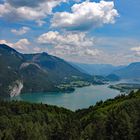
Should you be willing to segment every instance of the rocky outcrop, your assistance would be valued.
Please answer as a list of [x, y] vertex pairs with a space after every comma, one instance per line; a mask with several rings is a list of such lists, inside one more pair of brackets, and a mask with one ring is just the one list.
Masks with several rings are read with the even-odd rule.
[[20, 67], [20, 69], [22, 69], [28, 67], [30, 65], [34, 65], [40, 69], [41, 69], [39, 65], [35, 63], [31, 62], [24, 62], [26, 63], [22, 63]]
[[17, 80], [12, 84], [14, 85], [10, 86], [9, 85], [10, 93], [10, 97], [18, 96], [20, 94], [23, 87], [23, 83], [21, 81]]

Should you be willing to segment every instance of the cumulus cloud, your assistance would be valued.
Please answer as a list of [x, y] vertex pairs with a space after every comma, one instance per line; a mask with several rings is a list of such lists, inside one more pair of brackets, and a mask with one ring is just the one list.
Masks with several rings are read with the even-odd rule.
[[99, 54], [100, 53], [99, 50], [95, 49], [94, 50], [88, 49], [86, 49], [84, 53], [91, 56], [95, 56]]
[[135, 47], [130, 49], [133, 51], [135, 51], [139, 52], [140, 51], [140, 47]]
[[60, 34], [59, 32], [55, 31], [50, 31], [48, 32], [43, 34], [39, 36], [38, 41], [38, 43], [43, 44], [45, 44], [49, 46], [52, 46], [53, 49], [50, 51], [55, 55], [62, 56], [71, 55], [88, 56], [93, 56], [97, 55], [100, 51], [94, 48], [94, 39], [93, 37], [89, 37], [84, 33], [78, 32], [80, 33], [66, 33]]
[[94, 38], [90, 38], [90, 37], [88, 38], [85, 33], [67, 33], [61, 34], [57, 31], [50, 31], [48, 32], [43, 34], [38, 38], [38, 42], [40, 43], [49, 44], [58, 45], [58, 44], [62, 45], [77, 46], [85, 47], [86, 46], [93, 46], [94, 44]]
[[23, 27], [18, 30], [14, 29], [11, 29], [11, 32], [17, 35], [22, 35], [28, 32], [30, 29], [29, 27]]
[[[75, 33], [68, 32], [61, 34], [58, 32], [51, 32], [53, 31], [41, 35], [38, 39], [39, 43], [45, 44], [42, 46], [45, 47], [51, 48], [51, 49], [47, 51], [52, 54], [63, 58], [69, 61], [88, 63], [100, 63], [118, 65], [122, 64], [122, 65], [133, 62], [140, 61], [139, 53], [139, 47], [136, 47], [132, 49], [131, 48], [136, 45], [139, 44], [139, 41], [134, 39], [128, 38], [122, 38], [105, 37], [107, 38], [90, 37], [85, 33], [77, 32], [73, 32]], [[134, 53], [131, 52], [133, 49]], [[84, 37], [79, 37], [82, 36]], [[80, 39], [75, 39], [78, 38]], [[87, 42], [89, 43], [84, 43]], [[48, 47], [51, 46], [53, 47]]]
[[132, 50], [134, 52], [136, 56], [140, 56], [140, 45], [139, 47], [135, 47], [131, 48], [131, 52]]
[[36, 48], [33, 48], [33, 52], [38, 53], [36, 52], [40, 53], [42, 50], [42, 49], [38, 47], [34, 47]]
[[[49, 32], [44, 34], [39, 37], [38, 40], [39, 44], [35, 43], [37, 42], [31, 43], [25, 39], [20, 40], [14, 43], [11, 43], [4, 40], [0, 40], [1, 45], [2, 44], [7, 44], [12, 47], [20, 51], [21, 52], [27, 53], [40, 52], [47, 52], [50, 54], [55, 55], [69, 61], [77, 62], [82, 63], [80, 62], [87, 63], [106, 63], [115, 65], [119, 65], [122, 64], [122, 65], [133, 62], [140, 61], [139, 53], [140, 49], [139, 45], [137, 44], [140, 44], [139, 40], [137, 40], [129, 38], [112, 38], [114, 37], [108, 38], [95, 38], [87, 36], [87, 34], [78, 32], [76, 33], [66, 33], [60, 34], [62, 33], [56, 32], [51, 31]], [[23, 45], [24, 43], [24, 46], [20, 46]]]
[[42, 48], [39, 46], [35, 46], [32, 42], [31, 43], [28, 39], [24, 38], [22, 39], [21, 39], [14, 43], [10, 42], [6, 40], [0, 40], [0, 44], [5, 44], [15, 49], [20, 52], [25, 53], [40, 53], [46, 51], [48, 51], [47, 48]]
[[52, 9], [62, 2], [66, 2], [66, 0], [21, 0], [23, 1], [17, 0], [7, 0], [2, 4], [0, 4], [0, 17], [1, 17], [13, 20], [31, 20], [40, 21], [42, 19], [46, 18], [48, 15], [52, 13]]
[[36, 22], [38, 26], [41, 26], [45, 24], [46, 22], [42, 20], [37, 20]]
[[111, 24], [115, 23], [115, 19], [118, 15], [118, 13], [116, 9], [114, 8], [114, 4], [113, 2], [109, 2], [101, 0], [99, 3], [87, 1], [78, 4], [74, 4], [71, 8], [71, 12], [56, 12], [52, 20], [52, 27], [57, 27], [64, 28], [68, 30], [87, 30], [91, 28], [94, 28], [99, 27], [105, 24]]
[[0, 40], [0, 44], [5, 44], [9, 46], [12, 46], [13, 44], [5, 40]]
[[29, 48], [30, 42], [29, 43], [28, 39], [20, 39], [19, 41], [13, 44], [13, 47], [21, 51], [27, 52], [29, 50], [28, 46]]
[[5, 40], [0, 40], [0, 44], [5, 44], [21, 52], [28, 52], [29, 50], [29, 46], [31, 43], [27, 40], [29, 39], [23, 38], [25, 39], [21, 39], [15, 43], [12, 43]]

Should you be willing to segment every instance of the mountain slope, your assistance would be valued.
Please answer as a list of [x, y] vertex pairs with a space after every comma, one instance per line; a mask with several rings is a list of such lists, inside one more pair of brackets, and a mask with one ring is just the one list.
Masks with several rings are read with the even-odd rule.
[[[53, 56], [50, 55], [46, 53], [30, 54], [22, 54], [13, 49], [6, 45], [0, 45], [0, 91], [0, 96], [8, 96], [11, 91], [13, 91], [14, 92], [12, 87], [15, 87], [18, 91], [19, 85], [23, 84], [23, 87], [22, 92], [39, 92], [52, 91], [56, 91], [60, 90], [56, 87], [62, 83], [67, 83], [74, 79], [72, 78], [75, 77], [79, 80], [79, 78], [83, 80], [92, 78], [90, 76], [81, 72], [75, 68], [65, 61], [57, 57]], [[16, 94], [16, 92], [12, 94]]]
[[91, 139], [100, 140], [138, 140], [140, 137], [140, 129], [139, 125], [140, 119], [139, 114], [140, 116], [140, 90], [135, 93], [133, 92], [126, 96], [124, 95], [119, 96], [114, 99], [110, 99], [104, 102], [100, 101], [96, 105], [84, 110], [81, 110], [77, 111], [77, 113], [76, 117], [81, 119], [80, 120], [82, 129], [81, 135], [81, 139], [86, 139], [93, 140]]
[[113, 74], [118, 75], [120, 78], [125, 79], [140, 79], [140, 62], [134, 62], [136, 63], [131, 63], [131, 64], [119, 70], [114, 71]]
[[21, 79], [20, 74], [19, 76], [18, 70], [20, 66], [20, 64], [24, 62], [24, 59], [22, 55], [13, 49], [5, 45], [0, 45], [0, 96], [7, 96], [9, 91], [9, 85], [13, 85], [11, 84], [15, 82], [14, 81]]
[[82, 77], [83, 76], [87, 76], [89, 75], [85, 74], [82, 73], [71, 65], [62, 59], [58, 58], [59, 57], [52, 56], [46, 53], [43, 53], [39, 54], [28, 54], [24, 56], [26, 57], [28, 61], [35, 62], [33, 63], [37, 64], [48, 73], [49, 73], [49, 77], [55, 80], [53, 81], [55, 82], [59, 82], [65, 79], [70, 80], [69, 77], [70, 79], [70, 77], [75, 75], [76, 76]]

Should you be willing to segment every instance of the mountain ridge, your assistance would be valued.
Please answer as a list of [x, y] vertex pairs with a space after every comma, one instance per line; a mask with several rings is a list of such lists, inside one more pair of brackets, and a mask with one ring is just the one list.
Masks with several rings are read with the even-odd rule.
[[136, 62], [132, 63], [125, 67], [115, 71], [112, 73], [118, 76], [123, 79], [140, 79], [140, 62]]
[[13, 85], [17, 80], [21, 82], [18, 84], [23, 84], [23, 88], [22, 91], [25, 92], [40, 92], [53, 91], [57, 91], [61, 90], [57, 87], [60, 84], [64, 83], [68, 83], [72, 80], [74, 76], [82, 80], [88, 79], [92, 78], [87, 74], [84, 74], [62, 59], [48, 54], [49, 53], [42, 52], [44, 53], [28, 54], [24, 54], [20, 53], [6, 45], [2, 44], [1, 46], [0, 44], [0, 68], [1, 66], [0, 73], [0, 91], [1, 91], [0, 95], [4, 95], [5, 93], [7, 96], [7, 92], [11, 92], [9, 90], [9, 86]]
[[123, 65], [119, 66], [114, 66], [110, 64], [90, 64], [80, 63], [70, 62], [70, 64], [71, 64], [78, 69], [83, 72], [91, 75], [97, 75], [106, 76], [110, 74], [115, 70], [122, 69], [120, 68], [125, 67]]
[[140, 79], [140, 62], [133, 62], [127, 65], [114, 66], [109, 64], [90, 64], [76, 63], [70, 62], [71, 64], [82, 72], [87, 73], [91, 75], [101, 75], [108, 79], [108, 78], [113, 80], [114, 79]]

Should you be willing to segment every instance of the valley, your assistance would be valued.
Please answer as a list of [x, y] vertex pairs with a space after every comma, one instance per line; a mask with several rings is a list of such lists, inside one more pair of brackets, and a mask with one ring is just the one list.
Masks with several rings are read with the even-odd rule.
[[[32, 140], [30, 139], [41, 140], [87, 140], [85, 139], [94, 140], [92, 139], [98, 140], [111, 138], [113, 139], [132, 140], [130, 139], [138, 140], [140, 129], [139, 125], [140, 105], [139, 107], [140, 99], [139, 68], [139, 63], [130, 64], [130, 66], [124, 67], [117, 72], [112, 72], [107, 75], [92, 75], [78, 69], [64, 60], [46, 53], [26, 54], [22, 54], [13, 49], [8, 46], [3, 44], [4, 45], [0, 45], [0, 99], [0, 139], [4, 139], [13, 140], [20, 136], [20, 140]], [[133, 75], [132, 71], [137, 72], [137, 76]], [[124, 69], [125, 73], [121, 71]]]
[[140, 140], [140, 27], [140, 0], [0, 0], [0, 140]]
[[[74, 66], [70, 64], [64, 60], [46, 53], [28, 54], [22, 54], [13, 49], [6, 45], [0, 45], [0, 68], [1, 66], [0, 73], [0, 97], [3, 98], [13, 100], [27, 101], [35, 103], [41, 103], [61, 106], [70, 109], [74, 110], [89, 107], [90, 105], [94, 105], [97, 101], [113, 98], [116, 96], [125, 92], [127, 93], [132, 90], [139, 89], [140, 87], [137, 83], [137, 85], [123, 82], [121, 84], [122, 78], [115, 74], [111, 74], [112, 72], [107, 76], [99, 75], [91, 75], [86, 72], [80, 70], [76, 68], [75, 64]], [[135, 63], [129, 66], [132, 70], [132, 65], [136, 65], [135, 67], [137, 72], [139, 69], [139, 63]], [[105, 66], [106, 70], [110, 69], [111, 65], [103, 65], [102, 72]], [[119, 67], [119, 69], [124, 69], [124, 67]], [[99, 65], [101, 72], [101, 65]], [[139, 82], [135, 78], [135, 81]], [[130, 81], [134, 78], [132, 77]]]

